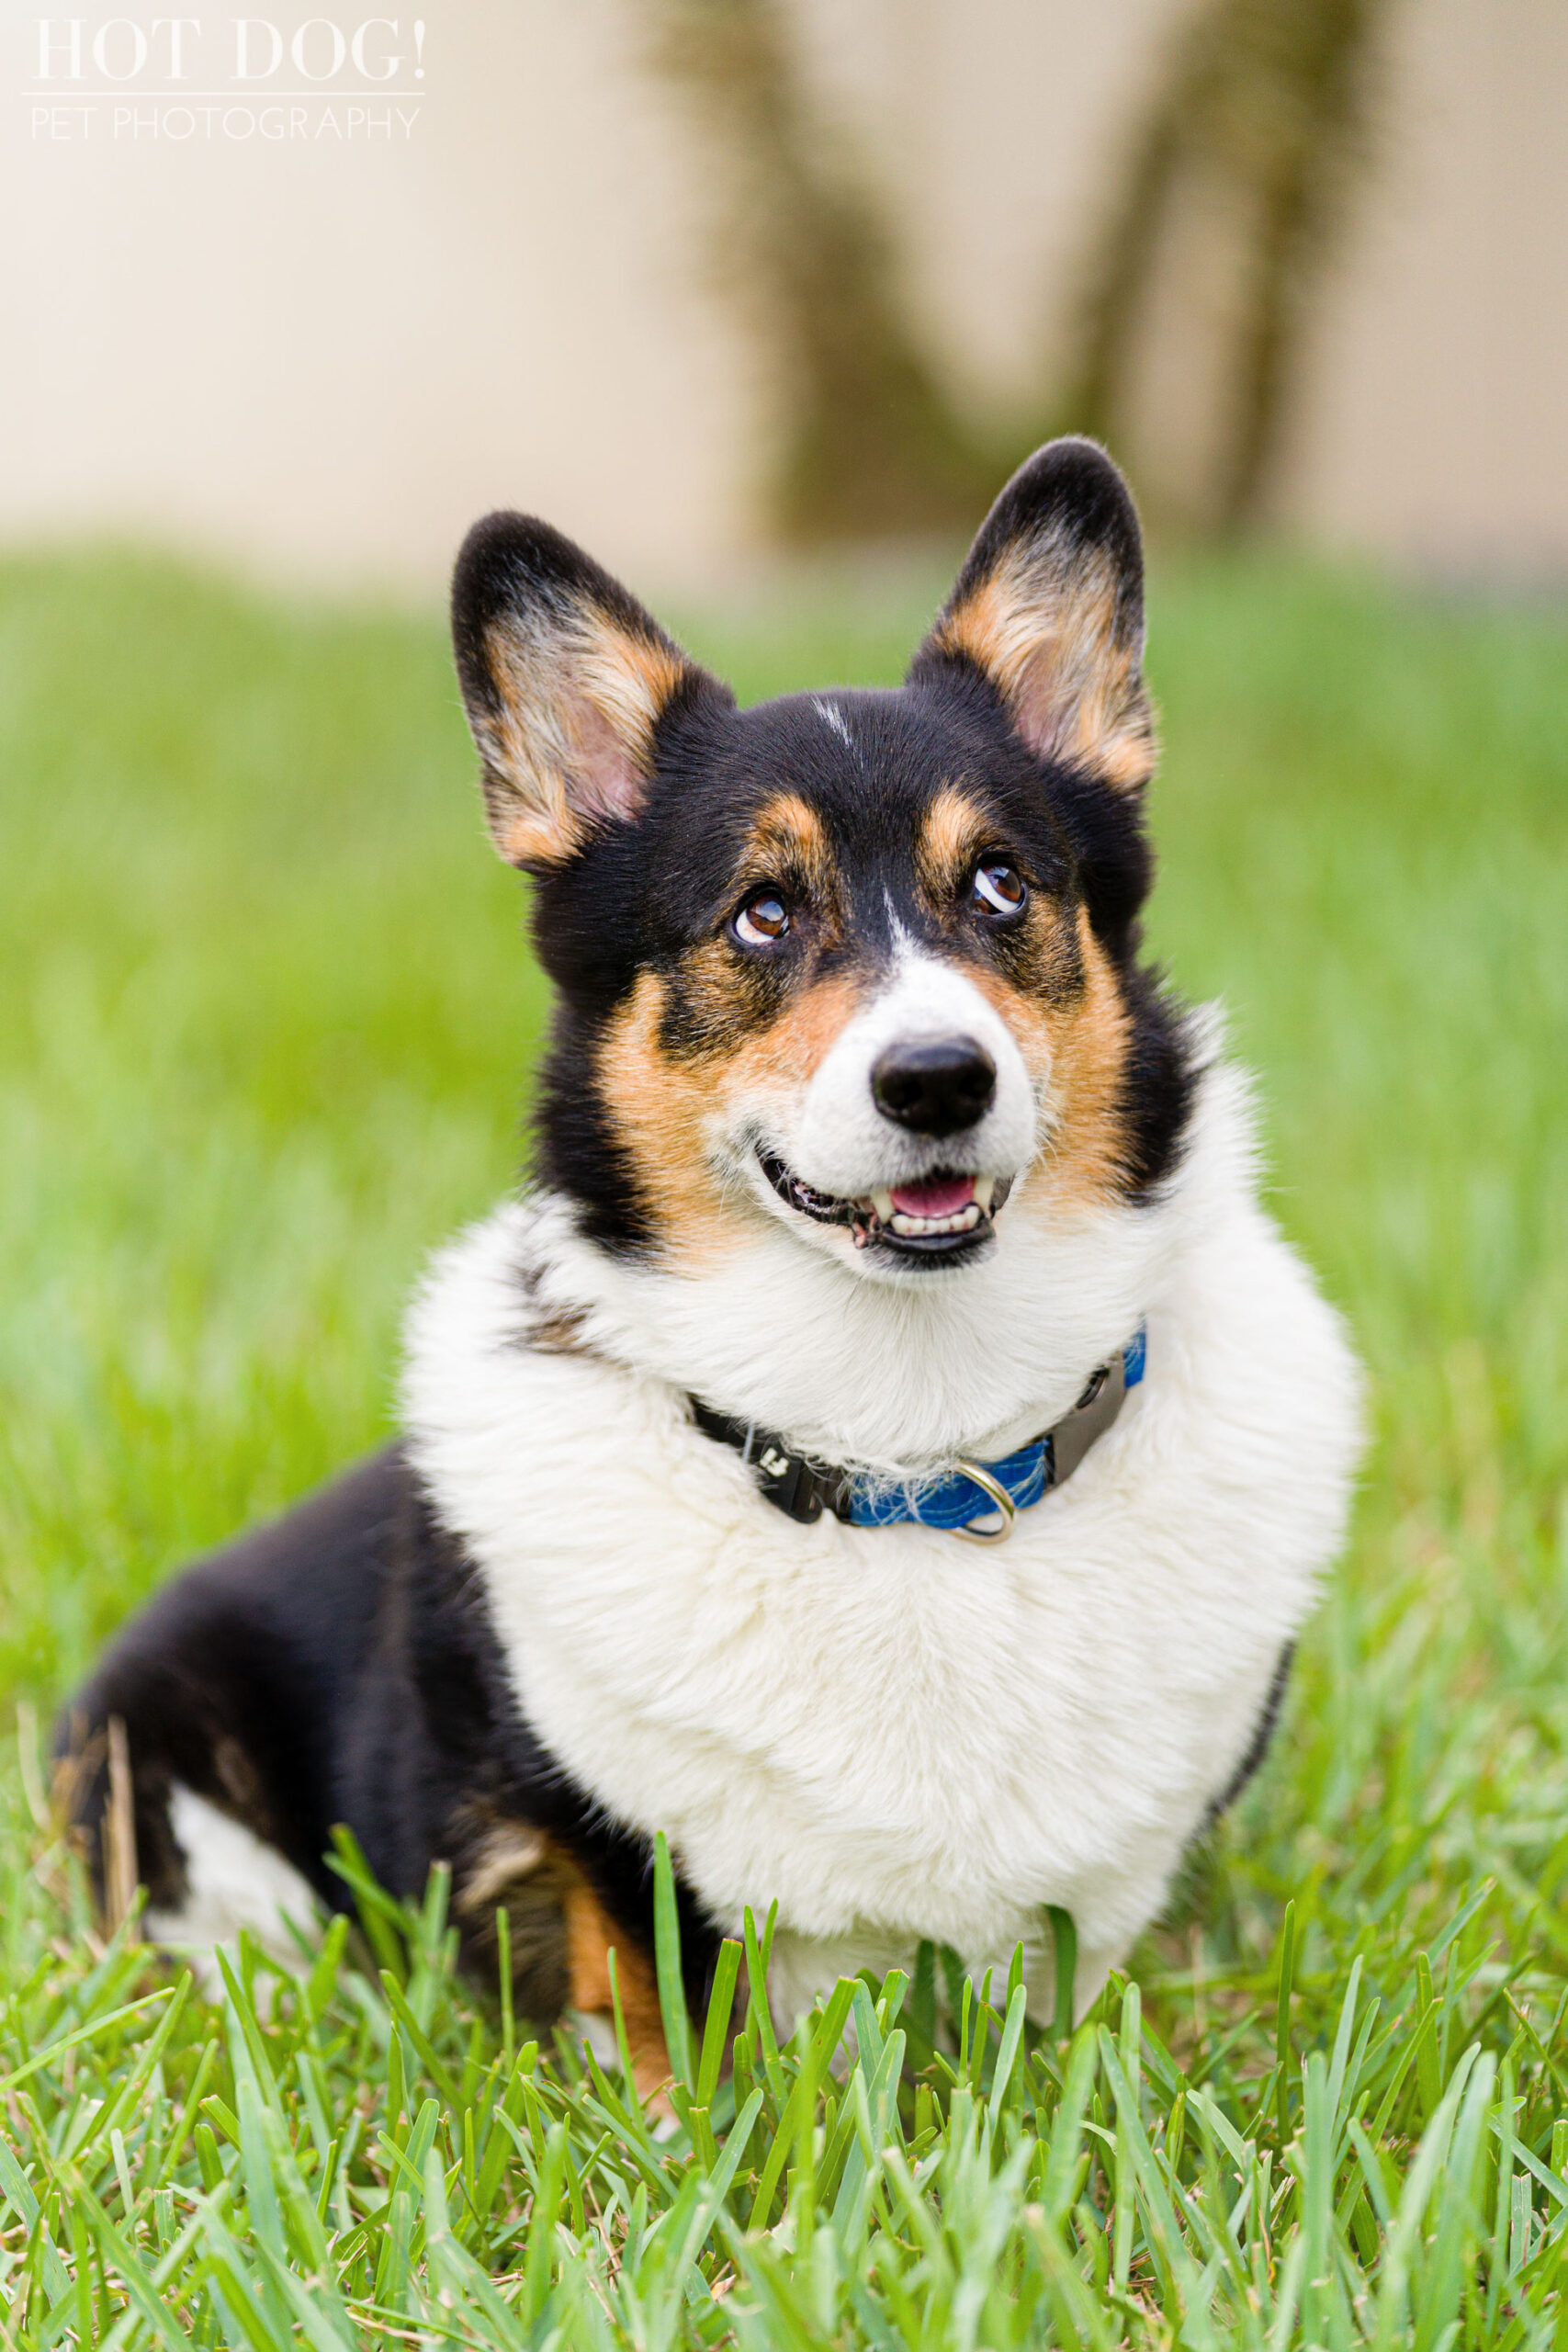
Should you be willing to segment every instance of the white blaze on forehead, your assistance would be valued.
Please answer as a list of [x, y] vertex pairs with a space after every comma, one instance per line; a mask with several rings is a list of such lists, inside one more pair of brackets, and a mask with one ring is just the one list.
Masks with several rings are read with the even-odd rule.
[[890, 887], [884, 883], [883, 889], [884, 904], [888, 922], [889, 931], [896, 951], [901, 956], [910, 949], [910, 935], [900, 915]]
[[848, 749], [853, 751], [855, 747], [846, 718], [835, 705], [822, 697], [813, 697], [813, 707], [825, 724], [838, 736]]
[[[1037, 1148], [1039, 1104], [1022, 1054], [1005, 1022], [964, 973], [947, 961], [904, 947], [886, 985], [843, 1028], [801, 1097], [792, 1136], [780, 1137], [793, 1171], [824, 1193], [858, 1197], [882, 1184], [908, 1181], [953, 1160], [975, 1172], [1013, 1176], [1021, 1172]], [[880, 1114], [872, 1092], [872, 1071], [879, 1057], [893, 1045], [957, 1036], [972, 1038], [990, 1056], [998, 1073], [993, 1106], [975, 1126], [945, 1140], [917, 1136]]]

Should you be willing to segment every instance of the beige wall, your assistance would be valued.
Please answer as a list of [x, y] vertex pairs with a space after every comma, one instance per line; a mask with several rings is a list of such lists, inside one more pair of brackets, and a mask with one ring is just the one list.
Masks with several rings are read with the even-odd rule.
[[1397, 103], [1389, 161], [1322, 319], [1285, 494], [1285, 510], [1331, 543], [1348, 541], [1450, 573], [1501, 573], [1555, 580], [1568, 576], [1568, 8], [1562, 0], [1403, 0], [1389, 85]]
[[[168, 75], [89, 94], [101, 108], [86, 137], [33, 138], [31, 97], [12, 97], [3, 170], [9, 363], [0, 378], [0, 533], [10, 539], [110, 527], [152, 534], [284, 573], [377, 580], [433, 594], [468, 519], [500, 501], [537, 507], [645, 582], [686, 582], [730, 564], [755, 543], [752, 458], [766, 401], [732, 324], [705, 285], [699, 152], [666, 92], [638, 69], [635, 0], [433, 0], [419, 120], [396, 143], [114, 139], [112, 107]], [[1320, 537], [1451, 570], [1568, 571], [1568, 12], [1559, 0], [1404, 0], [1391, 78], [1398, 129], [1380, 183], [1325, 308], [1281, 506], [1285, 519]], [[1021, 401], [1059, 328], [1061, 298], [1107, 154], [1147, 85], [1179, 0], [791, 0], [815, 80], [896, 196], [919, 312], [954, 381], [1001, 413]], [[4, 0], [10, 89], [34, 79], [36, 19]], [[204, 87], [227, 85], [230, 20], [203, 15]], [[251, 1], [290, 32], [304, 13]]]
[[7, 534], [110, 524], [211, 547], [287, 571], [387, 576], [425, 592], [438, 583], [467, 522], [498, 502], [541, 506], [631, 566], [702, 563], [738, 535], [747, 420], [739, 359], [720, 312], [691, 293], [682, 153], [630, 62], [618, 0], [471, 0], [462, 7], [434, 2], [426, 19], [427, 97], [410, 140], [394, 144], [112, 141], [33, 142], [28, 107], [6, 147], [5, 215], [27, 230], [5, 240], [18, 366], [0, 374], [0, 528]]

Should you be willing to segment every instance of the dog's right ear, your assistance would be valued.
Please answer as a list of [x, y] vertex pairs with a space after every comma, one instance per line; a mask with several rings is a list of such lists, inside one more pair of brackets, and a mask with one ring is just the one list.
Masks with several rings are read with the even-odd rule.
[[671, 641], [634, 598], [571, 542], [539, 520], [502, 511], [477, 523], [463, 544], [453, 576], [452, 621], [456, 662], [469, 727], [483, 766], [481, 779], [490, 831], [502, 857], [520, 867], [547, 870], [568, 862], [597, 834], [637, 817], [652, 779], [655, 733], [671, 706], [700, 692], [728, 695]]

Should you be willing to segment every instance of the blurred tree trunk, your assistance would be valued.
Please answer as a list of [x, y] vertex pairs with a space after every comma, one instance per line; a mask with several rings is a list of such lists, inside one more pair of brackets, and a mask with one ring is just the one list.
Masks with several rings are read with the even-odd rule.
[[[1256, 523], [1264, 509], [1297, 381], [1311, 311], [1371, 153], [1379, 41], [1389, 0], [1204, 0], [1174, 45], [1169, 65], [1127, 156], [1122, 179], [1086, 265], [1077, 342], [1061, 406], [1077, 428], [1116, 440], [1142, 438], [1134, 419], [1142, 345], [1161, 276], [1181, 277], [1184, 243], [1215, 232], [1216, 215], [1228, 215], [1230, 298], [1213, 370], [1218, 404], [1210, 464], [1178, 502], [1186, 524], [1228, 533]], [[1190, 200], [1199, 184], [1210, 197], [1206, 210]]]
[[[896, 236], [863, 173], [827, 132], [794, 59], [784, 0], [639, 0], [656, 66], [694, 101], [715, 153], [715, 238], [724, 285], [750, 318], [779, 405], [770, 501], [780, 534], [798, 541], [879, 535], [967, 524], [1043, 428], [1089, 431], [1113, 445], [1156, 490], [1156, 509], [1185, 527], [1224, 534], [1248, 526], [1264, 512], [1303, 356], [1305, 325], [1369, 150], [1376, 35], [1390, 0], [1197, 0], [1124, 158], [1089, 253], [1067, 355], [1031, 420], [1004, 446], [965, 417], [922, 351], [899, 284]], [[1158, 306], [1180, 312], [1192, 274], [1209, 280], [1201, 372], [1202, 451], [1184, 458], [1171, 423]]]
[[778, 0], [642, 0], [653, 30], [652, 61], [694, 100], [720, 168], [715, 189], [715, 243], [722, 282], [750, 317], [779, 408], [770, 493], [773, 522], [786, 538], [809, 541], [950, 527], [968, 522], [994, 491], [1007, 454], [979, 447], [919, 347], [897, 284], [895, 240], [871, 187], [828, 134], [800, 78]]

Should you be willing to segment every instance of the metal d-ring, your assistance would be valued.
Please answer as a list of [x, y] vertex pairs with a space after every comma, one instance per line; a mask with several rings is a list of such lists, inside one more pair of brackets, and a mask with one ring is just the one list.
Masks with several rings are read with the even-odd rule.
[[961, 1539], [979, 1544], [993, 1544], [1005, 1542], [1011, 1533], [1017, 1515], [1017, 1506], [1011, 1495], [984, 1466], [966, 1458], [958, 1458], [954, 1467], [983, 1491], [1000, 1514], [1000, 1524], [989, 1530], [971, 1524], [953, 1530]]

